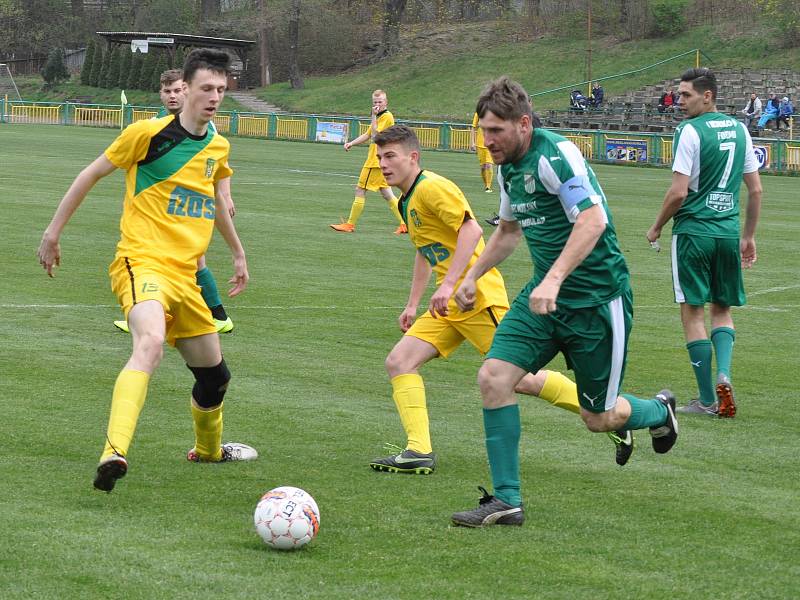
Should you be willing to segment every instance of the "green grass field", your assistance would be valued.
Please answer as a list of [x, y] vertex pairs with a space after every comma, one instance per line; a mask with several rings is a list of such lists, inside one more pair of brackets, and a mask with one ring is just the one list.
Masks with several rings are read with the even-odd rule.
[[[192, 377], [174, 350], [168, 350], [152, 382], [129, 458], [132, 468], [110, 496], [94, 491], [90, 483], [103, 442], [113, 382], [130, 351], [130, 338], [111, 325], [120, 316], [105, 273], [117, 239], [123, 180], [121, 172], [101, 181], [72, 220], [62, 237], [63, 262], [54, 279], [48, 279], [34, 258], [40, 235], [73, 177], [114, 139], [114, 130], [6, 124], [0, 127], [0, 181], [6, 206], [0, 225], [0, 369], [4, 390], [0, 440], [0, 595], [4, 598], [455, 598], [791, 598], [797, 595], [800, 520], [796, 386], [798, 310], [797, 183], [791, 178], [766, 177], [758, 264], [745, 275], [750, 305], [734, 312], [738, 331], [733, 373], [740, 412], [735, 420], [682, 419], [680, 440], [671, 454], [655, 455], [646, 432], [638, 432], [638, 448], [627, 468], [616, 467], [608, 438], [587, 432], [577, 417], [532, 398], [522, 398], [522, 479], [527, 518], [524, 528], [471, 530], [450, 527], [449, 514], [477, 504], [477, 485], [489, 486], [476, 374], [481, 358], [470, 346], [423, 368], [439, 469], [430, 477], [379, 474], [366, 467], [386, 442], [405, 443], [382, 362], [400, 334], [395, 320], [405, 303], [414, 253], [407, 239], [391, 235], [395, 226], [382, 198], [372, 193], [356, 235], [334, 234], [327, 226], [347, 214], [364, 152], [310, 144], [232, 138], [237, 227], [248, 252], [251, 284], [244, 294], [225, 303], [237, 326], [222, 342], [234, 378], [226, 400], [225, 438], [255, 445], [262, 458], [247, 464], [197, 465], [183, 458], [194, 440], [188, 406]], [[647, 395], [669, 385], [683, 402], [695, 392], [676, 307], [672, 302], [669, 255], [652, 253], [643, 239], [670, 179], [667, 171], [597, 165], [632, 272], [637, 306], [625, 390]], [[279, 485], [301, 486], [315, 497], [321, 509], [321, 532], [310, 546], [293, 554], [268, 550], [253, 531], [252, 512], [262, 492]], [[492, 214], [498, 198], [483, 193], [474, 155], [426, 153], [425, 166], [457, 181], [481, 218]], [[501, 267], [513, 295], [531, 275], [527, 251], [521, 248]], [[208, 261], [222, 287], [232, 271], [224, 243], [216, 235]]]

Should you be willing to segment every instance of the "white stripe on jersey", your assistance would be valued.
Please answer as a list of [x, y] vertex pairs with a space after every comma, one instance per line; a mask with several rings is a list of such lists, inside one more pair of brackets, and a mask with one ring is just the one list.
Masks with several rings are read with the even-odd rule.
[[583, 175], [588, 175], [585, 161], [583, 156], [575, 144], [567, 140], [568, 141], [559, 142], [557, 146], [569, 165], [574, 175], [578, 176]]
[[752, 139], [748, 130], [742, 122], [738, 122], [739, 127], [744, 131], [745, 145], [745, 153], [743, 173], [750, 173], [757, 172], [759, 168], [759, 163], [754, 151], [753, 146]]
[[511, 208], [511, 201], [504, 185], [504, 180], [500, 167], [497, 168], [497, 180], [500, 192], [500, 204], [498, 213], [501, 219], [508, 221], [517, 221]]
[[683, 126], [680, 134], [677, 148], [675, 148], [672, 171], [677, 172], [690, 177], [689, 186], [690, 190], [696, 192], [699, 188], [700, 164], [700, 139], [698, 133], [692, 124], [688, 123]]

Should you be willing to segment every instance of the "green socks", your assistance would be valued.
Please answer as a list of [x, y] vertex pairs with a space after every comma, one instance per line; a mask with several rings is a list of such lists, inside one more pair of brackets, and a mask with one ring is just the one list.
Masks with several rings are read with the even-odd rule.
[[486, 445], [495, 497], [512, 506], [521, 506], [519, 467], [519, 444], [521, 429], [519, 406], [515, 404], [495, 409], [483, 409]]
[[[196, 280], [197, 284], [201, 289], [202, 296], [208, 307], [214, 312], [217, 307], [222, 307], [222, 300], [220, 296], [214, 276], [209, 269], [206, 267], [196, 272]], [[224, 316], [219, 320], [224, 320], [228, 316]], [[221, 314], [225, 314], [223, 308]], [[214, 317], [219, 319], [216, 313]]]
[[666, 406], [659, 401], [654, 399], [641, 399], [629, 394], [621, 394], [630, 403], [631, 409], [631, 414], [623, 429], [629, 430], [633, 430], [664, 425], [666, 421], [668, 414]]
[[719, 327], [712, 330], [711, 335], [711, 340], [716, 358], [717, 370], [717, 374], [722, 373], [730, 379], [732, 356], [735, 337], [735, 330], [728, 327]]
[[699, 401], [705, 406], [711, 406], [716, 400], [716, 395], [714, 386], [712, 383], [712, 371], [711, 367], [712, 355], [712, 340], [704, 339], [688, 342], [686, 346], [690, 359], [697, 383], [700, 395]]

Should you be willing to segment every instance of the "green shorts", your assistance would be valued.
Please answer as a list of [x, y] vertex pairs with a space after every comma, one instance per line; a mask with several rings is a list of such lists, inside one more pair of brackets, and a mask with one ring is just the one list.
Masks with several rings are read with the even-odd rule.
[[673, 234], [672, 239], [671, 256], [674, 293], [676, 302], [699, 306], [712, 302], [721, 306], [743, 306], [746, 302], [741, 267], [739, 240], [735, 238], [719, 238], [686, 234]]
[[492, 345], [486, 357], [501, 360], [515, 365], [526, 371], [534, 373], [544, 367], [560, 352], [564, 355], [568, 368], [574, 371], [579, 402], [586, 410], [597, 413], [607, 411], [614, 407], [621, 388], [625, 367], [628, 341], [632, 325], [633, 313], [632, 293], [629, 288], [618, 297], [603, 305], [578, 309], [561, 308], [548, 315], [533, 314], [529, 309], [528, 298], [532, 288], [529, 283], [517, 297], [497, 328]]

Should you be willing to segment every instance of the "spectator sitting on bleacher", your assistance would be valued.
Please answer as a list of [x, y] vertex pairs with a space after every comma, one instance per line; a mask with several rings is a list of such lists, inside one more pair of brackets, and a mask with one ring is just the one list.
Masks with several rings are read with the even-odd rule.
[[793, 115], [794, 111], [793, 105], [788, 97], [784, 97], [780, 103], [778, 115], [776, 122], [776, 129], [781, 130], [781, 123], [784, 123], [788, 129], [789, 127], [789, 117]]
[[570, 110], [574, 111], [578, 111], [582, 112], [586, 110], [588, 105], [588, 100], [585, 95], [584, 96], [580, 90], [573, 90], [570, 95]]
[[590, 103], [593, 108], [600, 108], [603, 102], [604, 96], [604, 91], [598, 82], [594, 82], [590, 98]]
[[659, 113], [673, 112], [678, 100], [677, 94], [673, 93], [671, 87], [667, 87], [664, 93], [659, 99], [659, 103], [657, 108]]
[[757, 135], [760, 135], [762, 130], [767, 126], [770, 121], [775, 120], [777, 121], [779, 110], [779, 103], [775, 94], [770, 94], [770, 95], [761, 117], [760, 118], [757, 125]]
[[749, 131], [752, 121], [756, 121], [761, 117], [762, 109], [762, 102], [755, 93], [752, 93], [748, 102], [744, 109], [741, 112], [745, 115], [744, 120], [745, 126]]

